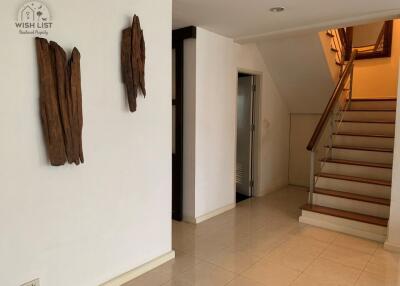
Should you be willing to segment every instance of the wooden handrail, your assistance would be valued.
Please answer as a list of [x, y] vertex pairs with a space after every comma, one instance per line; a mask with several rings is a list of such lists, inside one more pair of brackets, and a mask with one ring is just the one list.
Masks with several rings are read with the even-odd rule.
[[312, 151], [320, 138], [325, 127], [328, 121], [330, 114], [343, 91], [346, 83], [347, 78], [350, 76], [353, 67], [353, 63], [355, 59], [357, 54], [357, 50], [354, 50], [351, 55], [350, 59], [343, 73], [340, 78], [330, 99], [311, 138], [307, 146], [307, 150]]

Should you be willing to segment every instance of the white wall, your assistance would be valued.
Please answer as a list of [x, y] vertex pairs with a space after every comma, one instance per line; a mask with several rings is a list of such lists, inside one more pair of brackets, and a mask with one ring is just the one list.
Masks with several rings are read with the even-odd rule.
[[291, 114], [290, 141], [290, 153], [289, 176], [289, 182], [291, 185], [302, 186], [309, 186], [310, 162], [310, 152], [306, 148], [318, 122], [320, 120], [321, 114]]
[[196, 218], [210, 212], [234, 203], [235, 199], [235, 171], [236, 121], [235, 117], [236, 109], [236, 72], [234, 62], [233, 40], [207, 31], [198, 27], [196, 42], [196, 152], [195, 183]]
[[[52, 13], [54, 26], [49, 37], [69, 50], [76, 44], [81, 53], [84, 122], [83, 139], [85, 164], [78, 166], [50, 167], [46, 160], [38, 107], [38, 79], [34, 41], [31, 37], [19, 35], [13, 25], [21, 1], [1, 1], [0, 29], [2, 37], [0, 48], [0, 128], [2, 135], [0, 142], [0, 183], [0, 285], [16, 286], [40, 276], [42, 286], [95, 286], [171, 250], [171, 12], [171, 0], [122, 0], [115, 2], [103, 1], [53, 0], [47, 2]], [[128, 113], [120, 72], [120, 46], [121, 32], [129, 23], [130, 17], [135, 13], [140, 16], [145, 35], [147, 50], [146, 76], [148, 97], [138, 99], [138, 111], [133, 114]]]
[[334, 84], [321, 42], [320, 38], [318, 33], [312, 32], [313, 33], [301, 34], [283, 38], [279, 38], [267, 40], [260, 40], [257, 44], [266, 64], [270, 71], [271, 77], [276, 85], [279, 94], [283, 97], [289, 109], [290, 113], [319, 113], [323, 111], [329, 99], [334, 88]]
[[249, 44], [243, 45], [235, 44], [236, 56], [236, 66], [238, 70], [245, 71], [259, 75], [261, 79], [261, 94], [259, 94], [259, 119], [258, 117], [259, 124], [256, 128], [259, 135], [257, 139], [258, 151], [258, 172], [257, 177], [259, 178], [255, 196], [260, 196], [270, 192], [278, 190], [288, 184], [289, 136], [289, 128], [290, 124], [289, 117], [289, 111], [283, 99], [278, 92], [262, 56], [256, 44]]
[[[400, 251], [400, 123], [400, 112], [396, 112], [396, 116], [395, 139], [394, 153], [393, 168], [392, 179], [391, 198], [391, 202], [389, 223], [388, 236], [386, 244], [390, 247], [394, 247], [398, 251]], [[400, 72], [398, 74], [398, 85], [397, 94], [400, 98]], [[397, 111], [400, 111], [400, 100], [397, 100]], [[400, 71], [400, 61], [398, 61], [398, 70]]]
[[184, 120], [183, 127], [183, 211], [183, 217], [186, 218], [196, 218], [195, 194], [196, 186], [195, 187], [196, 153], [195, 149], [196, 143], [196, 39], [186, 39], [184, 43], [184, 97], [183, 102], [184, 106], [183, 115]]

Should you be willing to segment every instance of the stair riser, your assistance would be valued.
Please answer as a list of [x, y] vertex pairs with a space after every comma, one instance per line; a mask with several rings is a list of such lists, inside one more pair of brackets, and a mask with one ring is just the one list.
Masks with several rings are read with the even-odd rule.
[[395, 125], [393, 124], [371, 123], [360, 123], [346, 122], [342, 122], [339, 127], [338, 130], [340, 132], [350, 132], [367, 134], [374, 135], [386, 135], [393, 136], [395, 131]]
[[320, 227], [353, 235], [381, 242], [386, 241], [387, 227], [379, 226], [341, 218], [336, 217], [313, 212], [304, 210], [302, 210], [302, 214], [299, 220], [299, 222]]
[[392, 164], [393, 160], [393, 153], [387, 152], [364, 151], [349, 149], [339, 149], [333, 148], [332, 151], [332, 157], [333, 159], [337, 159], [357, 161], [362, 161], [374, 163], [379, 163]]
[[371, 120], [394, 121], [396, 117], [396, 112], [379, 112], [373, 111], [375, 112], [361, 111], [356, 112], [348, 111], [344, 114], [344, 120], [356, 120], [354, 121], [361, 120], [365, 120], [363, 121]]
[[319, 177], [316, 184], [316, 188], [326, 189], [357, 194], [375, 197], [382, 198], [390, 199], [391, 187], [372, 184], [369, 184], [351, 181], [335, 179], [322, 177]]
[[366, 202], [331, 196], [320, 194], [313, 194], [313, 203], [317, 205], [353, 212], [374, 216], [384, 218], [389, 218], [390, 207], [388, 206]]
[[357, 147], [372, 147], [389, 148], [393, 148], [394, 144], [394, 138], [387, 138], [373, 137], [351, 136], [338, 135], [334, 135], [333, 138], [334, 145], [352, 146]]
[[333, 163], [326, 162], [326, 163], [321, 162], [322, 173], [325, 173], [343, 175], [363, 178], [392, 181], [392, 169], [381, 168], [353, 165]]
[[351, 105], [351, 109], [358, 109], [356, 110], [363, 109], [371, 109], [375, 110], [390, 109], [396, 109], [396, 101], [392, 100], [394, 101], [352, 101]]

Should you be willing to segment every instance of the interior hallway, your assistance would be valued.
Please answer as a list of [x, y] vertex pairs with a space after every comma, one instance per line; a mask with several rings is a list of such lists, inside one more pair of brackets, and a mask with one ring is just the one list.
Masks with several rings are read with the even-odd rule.
[[181, 222], [173, 222], [173, 248], [176, 252], [176, 259], [124, 285], [124, 286], [188, 286], [194, 285], [215, 286], [223, 285], [234, 286], [258, 286], [305, 285], [309, 286], [357, 285], [370, 286], [400, 285], [399, 268], [400, 255], [385, 251], [382, 244], [326, 230], [298, 224], [299, 208], [306, 200], [307, 193], [292, 186], [286, 189], [260, 198], [255, 198], [241, 202], [232, 210], [198, 225], [194, 225]]

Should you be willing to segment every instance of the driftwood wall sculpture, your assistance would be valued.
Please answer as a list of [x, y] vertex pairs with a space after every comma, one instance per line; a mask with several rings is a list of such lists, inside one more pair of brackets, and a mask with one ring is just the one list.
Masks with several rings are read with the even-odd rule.
[[132, 112], [136, 111], [137, 104], [136, 99], [139, 92], [146, 96], [145, 81], [145, 45], [143, 33], [143, 30], [141, 29], [139, 17], [135, 15], [132, 22], [132, 26], [123, 30], [122, 34], [121, 55], [122, 75], [126, 90], [130, 111]]
[[36, 38], [36, 46], [39, 71], [40, 97], [40, 111], [43, 131], [49, 159], [51, 165], [56, 166], [64, 165], [66, 162], [78, 165], [84, 162], [82, 146], [82, 129], [83, 123], [81, 85], [80, 66], [80, 53], [75, 47], [68, 62], [66, 52], [56, 43], [52, 42], [48, 43], [46, 39], [40, 38]]

